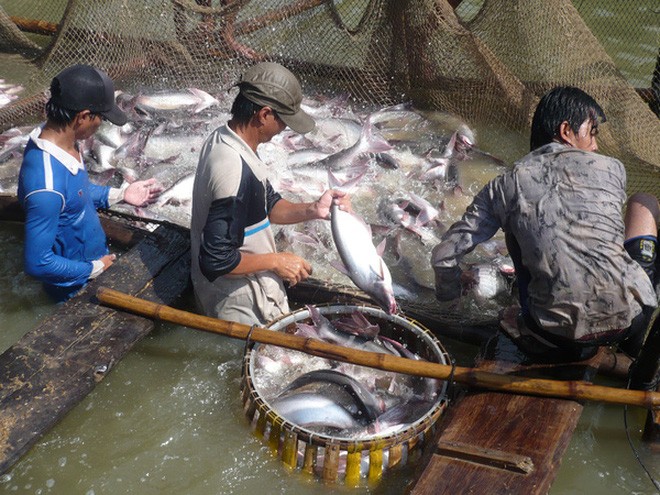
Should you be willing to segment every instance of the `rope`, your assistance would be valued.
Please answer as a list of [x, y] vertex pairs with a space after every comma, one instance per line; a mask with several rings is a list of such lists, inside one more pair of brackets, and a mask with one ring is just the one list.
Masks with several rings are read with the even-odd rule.
[[258, 326], [254, 323], [250, 328], [246, 337], [246, 340], [244, 350], [244, 358], [246, 358], [248, 350], [249, 350], [251, 342], [251, 337], [253, 330]]
[[243, 360], [244, 364], [241, 369], [241, 377], [243, 377], [245, 373], [246, 364], [247, 360], [247, 354], [251, 347], [251, 335], [253, 331], [257, 326], [256, 324], [253, 324], [250, 328], [247, 335], [243, 353]]
[[[640, 465], [656, 489], [660, 491], [660, 481], [654, 479], [653, 476], [640, 457], [638, 451], [633, 444], [629, 429], [627, 418], [628, 406], [624, 404], [624, 427], [627, 439], [631, 449], [637, 461]], [[631, 381], [629, 378], [626, 388], [629, 389]]]
[[447, 356], [450, 362], [451, 366], [451, 370], [449, 376], [447, 380], [448, 385], [447, 388], [447, 399], [449, 402], [450, 391], [453, 391], [453, 388], [455, 384], [454, 380], [454, 376], [456, 367], [456, 362], [454, 358], [447, 353]]
[[350, 30], [346, 25], [342, 17], [338, 11], [334, 1], [329, 0], [326, 2], [329, 13], [332, 19], [338, 28], [342, 29], [352, 35], [360, 33], [363, 29], [365, 25], [369, 25], [368, 21], [373, 17], [375, 10], [375, 1], [372, 0], [366, 8], [356, 27]]

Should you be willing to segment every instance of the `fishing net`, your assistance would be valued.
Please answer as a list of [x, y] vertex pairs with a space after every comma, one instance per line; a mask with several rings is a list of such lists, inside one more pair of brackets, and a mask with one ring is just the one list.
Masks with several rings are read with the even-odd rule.
[[[3, 66], [24, 88], [19, 98], [0, 109], [0, 131], [40, 120], [49, 82], [56, 73], [72, 63], [90, 63], [103, 69], [115, 79], [118, 89], [135, 93], [146, 89], [195, 87], [217, 94], [231, 87], [240, 72], [258, 60], [280, 61], [301, 77], [305, 92], [345, 93], [357, 104], [386, 106], [408, 101], [421, 110], [438, 110], [456, 115], [479, 131], [479, 146], [510, 163], [528, 151], [530, 117], [541, 95], [558, 83], [582, 87], [600, 102], [609, 118], [598, 139], [601, 152], [620, 158], [627, 166], [629, 192], [660, 193], [660, 121], [657, 116], [660, 91], [659, 15], [656, 0], [640, 0], [633, 2], [570, 0], [412, 0], [395, 2], [383, 0], [207, 0], [0, 0], [0, 48]], [[443, 314], [462, 322], [467, 316], [447, 311]]]

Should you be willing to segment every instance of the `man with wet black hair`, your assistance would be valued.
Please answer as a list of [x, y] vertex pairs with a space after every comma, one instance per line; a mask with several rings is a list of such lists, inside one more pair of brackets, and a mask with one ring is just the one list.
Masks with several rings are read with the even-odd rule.
[[553, 89], [540, 100], [532, 120], [531, 153], [515, 163], [512, 170], [492, 180], [479, 192], [461, 220], [452, 225], [433, 250], [431, 261], [436, 275], [436, 297], [442, 301], [456, 299], [469, 283], [458, 265], [463, 256], [502, 229], [516, 269], [520, 306], [506, 314], [502, 325], [522, 350], [537, 360], [565, 360], [582, 359], [594, 353], [598, 345], [618, 343], [634, 357], [640, 350], [650, 311], [658, 304], [652, 283], [657, 283], [657, 235], [660, 210], [657, 199], [649, 194], [636, 194], [627, 201], [625, 223], [621, 212], [626, 204], [626, 171], [620, 160], [596, 154], [598, 125], [606, 120], [603, 110], [593, 98], [578, 88], [564, 86]]
[[52, 79], [50, 91], [51, 95], [46, 105], [47, 122], [32, 132], [25, 150], [18, 183], [18, 197], [26, 216], [25, 226], [24, 263], [26, 273], [42, 281], [45, 291], [57, 302], [68, 300], [89, 281], [111, 266], [116, 256], [109, 253], [105, 237], [96, 209], [105, 208], [121, 200], [140, 207], [155, 201], [162, 189], [154, 180], [134, 182], [121, 188], [111, 188], [90, 183], [79, 144], [93, 135], [105, 119], [118, 126], [125, 124], [127, 119], [115, 102], [113, 81], [103, 72], [89, 65], [74, 65], [62, 71]]

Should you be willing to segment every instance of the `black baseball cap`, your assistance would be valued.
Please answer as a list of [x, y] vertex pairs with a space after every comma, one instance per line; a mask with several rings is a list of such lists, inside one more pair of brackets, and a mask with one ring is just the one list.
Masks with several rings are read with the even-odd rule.
[[314, 119], [301, 109], [301, 103], [303, 98], [301, 85], [295, 75], [282, 65], [272, 62], [262, 62], [251, 67], [244, 72], [238, 84], [240, 92], [249, 100], [256, 104], [272, 108], [287, 126], [299, 133], [304, 134], [314, 129], [315, 125]]
[[66, 68], [53, 78], [50, 89], [52, 102], [65, 109], [76, 111], [89, 110], [93, 113], [101, 115], [114, 124], [121, 126], [127, 122], [127, 115], [116, 105], [113, 82], [105, 72], [88, 65], [79, 64]]

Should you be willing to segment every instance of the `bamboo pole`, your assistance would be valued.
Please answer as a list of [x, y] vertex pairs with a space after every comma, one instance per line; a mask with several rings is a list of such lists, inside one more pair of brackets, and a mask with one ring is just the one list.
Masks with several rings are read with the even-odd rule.
[[35, 19], [28, 19], [20, 17], [12, 16], [10, 18], [13, 23], [22, 31], [36, 34], [52, 36], [52, 35], [56, 34], [59, 27], [58, 24], [47, 21]]
[[327, 343], [322, 341], [199, 315], [135, 297], [101, 286], [96, 293], [99, 301], [106, 305], [132, 312], [136, 314], [242, 340], [249, 338], [253, 341], [282, 347], [338, 361], [351, 363], [388, 371], [445, 380], [450, 378], [461, 384], [497, 391], [578, 400], [586, 400], [625, 405], [631, 405], [652, 409], [660, 408], [660, 392], [631, 390], [595, 385], [582, 381], [563, 381], [531, 378], [487, 372], [474, 368], [455, 367], [429, 362], [413, 360], [384, 354], [368, 352]]

